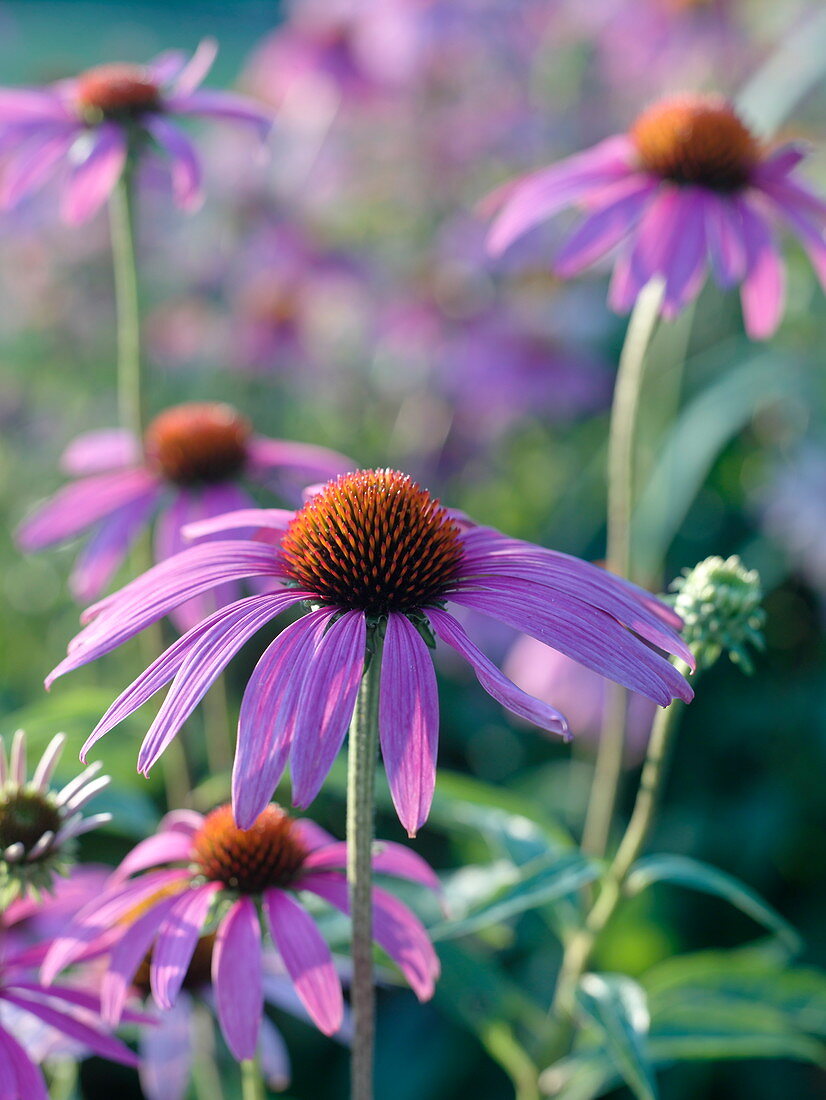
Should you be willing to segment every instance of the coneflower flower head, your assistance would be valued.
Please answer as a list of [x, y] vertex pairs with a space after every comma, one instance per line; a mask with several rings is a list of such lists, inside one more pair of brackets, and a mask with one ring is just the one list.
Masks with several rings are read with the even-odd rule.
[[344, 474], [318, 489], [298, 511], [248, 509], [187, 528], [192, 535], [213, 537], [161, 564], [84, 613], [87, 624], [48, 681], [105, 653], [191, 597], [239, 577], [266, 577], [271, 591], [232, 603], [193, 627], [116, 700], [89, 738], [82, 752], [169, 681], [173, 684], [139, 752], [138, 770], [148, 770], [231, 658], [267, 621], [297, 605], [307, 613], [286, 627], [264, 652], [250, 678], [241, 705], [233, 780], [233, 804], [238, 825], [249, 827], [268, 802], [289, 760], [295, 804], [306, 806], [316, 796], [345, 738], [366, 663], [381, 648], [378, 719], [381, 749], [394, 803], [406, 829], [412, 836], [427, 818], [435, 783], [439, 719], [438, 692], [430, 649], [440, 642], [453, 648], [470, 664], [483, 688], [502, 705], [539, 727], [568, 737], [567, 721], [556, 709], [518, 689], [474, 644], [448, 605], [469, 607], [535, 637], [590, 668], [666, 706], [675, 697], [691, 699], [691, 687], [657, 649], [694, 661], [678, 634], [680, 618], [652, 596], [588, 563], [476, 526], [398, 470], [376, 469]]
[[110, 777], [98, 775], [101, 765], [97, 763], [90, 766], [60, 790], [51, 790], [49, 783], [65, 743], [65, 736], [59, 733], [52, 739], [39, 761], [31, 779], [27, 778], [26, 744], [24, 731], [18, 730], [14, 736], [8, 759], [0, 736], [0, 907], [5, 908], [16, 898], [27, 893], [37, 897], [40, 891], [49, 891], [56, 875], [65, 875], [72, 865], [76, 838], [111, 819], [111, 814], [105, 813], [84, 817], [82, 812], [87, 803], [110, 783]]
[[766, 615], [761, 605], [763, 596], [758, 571], [746, 569], [738, 555], [726, 559], [716, 556], [707, 558], [672, 582], [671, 589], [677, 593], [671, 601], [684, 623], [683, 636], [694, 654], [699, 668], [709, 668], [724, 652], [749, 675], [754, 671], [749, 646], [761, 650], [765, 647], [762, 631]]
[[740, 284], [745, 326], [752, 338], [770, 337], [780, 320], [785, 297], [785, 274], [774, 227], [778, 221], [798, 237], [808, 254], [822, 284], [826, 285], [826, 203], [796, 178], [795, 170], [808, 151], [799, 144], [771, 147], [759, 139], [727, 100], [719, 96], [694, 94], [667, 98], [643, 111], [626, 133], [610, 137], [591, 149], [504, 186], [487, 200], [487, 211], [497, 213], [488, 239], [491, 252], [498, 253], [531, 228], [570, 205], [579, 205], [585, 212], [584, 219], [563, 244], [555, 260], [555, 271], [562, 277], [573, 276], [606, 256], [615, 255], [609, 302], [618, 312], [628, 312], [646, 284], [657, 277], [665, 282], [662, 315], [671, 319], [699, 294], [709, 266], [716, 282], [724, 288]]

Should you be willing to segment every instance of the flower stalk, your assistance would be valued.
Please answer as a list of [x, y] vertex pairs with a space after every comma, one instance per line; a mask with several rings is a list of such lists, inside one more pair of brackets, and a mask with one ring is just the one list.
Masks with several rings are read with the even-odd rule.
[[361, 683], [349, 735], [347, 810], [347, 876], [352, 926], [351, 950], [352, 962], [351, 1006], [354, 1024], [351, 1069], [351, 1100], [372, 1100], [375, 1029], [375, 997], [372, 938], [372, 852], [375, 810], [375, 773], [378, 748], [378, 712], [381, 658], [383, 639], [379, 628], [374, 628], [368, 643], [368, 661]]
[[139, 440], [143, 438], [144, 417], [141, 369], [140, 311], [135, 240], [135, 215], [134, 166], [129, 161], [109, 200], [110, 228], [116, 307], [117, 357], [117, 388], [120, 425]]
[[[647, 284], [639, 296], [630, 319], [618, 367], [609, 428], [607, 481], [608, 491], [606, 568], [616, 575], [630, 579], [635, 450], [639, 406], [646, 359], [664, 296], [664, 281], [658, 277]], [[613, 683], [607, 688], [605, 714], [583, 835], [583, 851], [599, 857], [605, 854], [621, 776], [625, 737], [627, 702], [627, 690]]]
[[259, 1064], [257, 1059], [247, 1059], [240, 1063], [242, 1086], [242, 1100], [265, 1100], [265, 1090]]

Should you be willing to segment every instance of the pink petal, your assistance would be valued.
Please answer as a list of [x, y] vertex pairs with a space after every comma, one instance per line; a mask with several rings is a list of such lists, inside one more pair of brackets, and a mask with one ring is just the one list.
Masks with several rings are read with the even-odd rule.
[[119, 1022], [136, 973], [149, 952], [163, 922], [178, 900], [176, 896], [158, 898], [134, 921], [126, 925], [122, 935], [112, 950], [101, 985], [101, 1015], [109, 1026], [116, 1026]]
[[157, 502], [157, 490], [153, 487], [143, 496], [116, 510], [102, 520], [77, 558], [68, 583], [73, 597], [81, 603], [86, 603], [100, 596], [122, 564], [129, 550], [140, 533], [148, 524]]
[[155, 1025], [141, 1029], [139, 1046], [141, 1059], [139, 1072], [141, 1087], [148, 1100], [184, 1100], [187, 1093], [193, 1057], [192, 1006], [190, 998], [184, 994], [180, 996], [173, 1007], [159, 1015]]
[[310, 915], [288, 894], [281, 890], [271, 889], [264, 893], [264, 906], [272, 938], [301, 1000], [314, 1022], [325, 1035], [332, 1035], [340, 1028], [343, 1018], [343, 999], [340, 981], [329, 949]]
[[212, 974], [218, 1018], [227, 1044], [237, 1061], [248, 1060], [255, 1057], [263, 1009], [263, 995], [261, 965], [261, 935], [258, 917], [254, 903], [249, 897], [242, 897], [232, 907], [218, 928], [212, 960]]
[[427, 819], [434, 791], [438, 742], [439, 714], [436, 680], [430, 651], [416, 629], [403, 615], [389, 614], [387, 623], [381, 667], [379, 718], [381, 749], [392, 797], [401, 823], [412, 838]]
[[61, 215], [68, 224], [77, 225], [91, 218], [108, 199], [123, 171], [127, 154], [127, 141], [124, 132], [118, 124], [104, 121], [96, 130], [94, 144], [85, 159], [74, 167], [65, 186], [61, 204]]
[[153, 952], [150, 970], [150, 983], [155, 1000], [161, 1008], [168, 1009], [174, 1004], [185, 978], [213, 900], [223, 888], [222, 883], [210, 882], [195, 890], [189, 892], [175, 902], [159, 931]]
[[203, 193], [201, 185], [201, 167], [195, 150], [188, 138], [163, 118], [159, 116], [152, 116], [146, 119], [146, 127], [170, 158], [173, 189], [176, 202], [181, 209], [189, 211], [197, 209], [203, 202]]
[[785, 269], [768, 225], [751, 203], [738, 198], [737, 203], [742, 220], [747, 259], [747, 273], [741, 289], [741, 299], [746, 330], [751, 339], [768, 339], [775, 331], [781, 318], [785, 302]]
[[213, 66], [218, 50], [218, 45], [216, 40], [210, 37], [202, 40], [191, 58], [179, 72], [171, 90], [174, 95], [187, 95], [195, 90], [204, 80]]
[[[435, 873], [422, 857], [403, 845], [386, 841], [375, 841], [373, 847], [373, 866], [374, 872], [387, 874], [417, 882], [438, 892], [443, 888]], [[323, 846], [312, 851], [305, 859], [303, 867], [306, 871], [343, 870], [346, 866], [347, 845], [343, 842], [329, 842]]]
[[730, 287], [739, 282], [745, 272], [746, 264], [746, 256], [741, 219], [736, 205], [723, 197], [709, 192], [705, 200], [705, 229], [713, 268], [717, 282], [724, 287]]
[[[0, 1086], [3, 1090], [0, 1094], [10, 1100], [49, 1100], [49, 1095], [40, 1072], [31, 1061], [26, 1052], [8, 1032], [0, 1029], [0, 1059], [4, 1064], [4, 1076], [0, 1081]], [[13, 1077], [14, 1091], [9, 1088], [9, 1077]]]
[[262, 473], [269, 471], [290, 470], [301, 474], [314, 481], [326, 481], [357, 468], [357, 464], [344, 455], [326, 448], [310, 444], [259, 437], [253, 437], [248, 446], [250, 472]]
[[138, 872], [162, 864], [190, 860], [192, 852], [192, 838], [189, 832], [169, 831], [158, 832], [138, 843], [120, 863], [113, 875], [114, 881], [119, 881]]
[[556, 256], [554, 268], [559, 276], [565, 278], [575, 275], [598, 260], [623, 240], [630, 232], [643, 212], [651, 196], [658, 185], [645, 177], [631, 177], [607, 190], [605, 198], [597, 210], [590, 214], [569, 237]]
[[0, 207], [7, 209], [14, 207], [22, 199], [42, 186], [53, 173], [55, 165], [66, 158], [78, 135], [77, 126], [72, 126], [57, 128], [51, 134], [47, 131], [22, 143], [15, 153], [6, 160], [0, 180]]

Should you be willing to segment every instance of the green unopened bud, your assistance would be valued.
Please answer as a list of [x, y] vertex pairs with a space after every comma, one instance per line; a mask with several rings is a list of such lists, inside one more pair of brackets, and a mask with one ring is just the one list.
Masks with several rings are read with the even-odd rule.
[[678, 594], [671, 598], [675, 609], [684, 621], [683, 637], [696, 657], [698, 668], [710, 668], [724, 652], [749, 675], [753, 670], [749, 646], [762, 650], [764, 646], [762, 629], [766, 615], [761, 606], [762, 592], [759, 575], [756, 570], [747, 570], [737, 555], [724, 559], [716, 556], [705, 559], [672, 583], [671, 588]]

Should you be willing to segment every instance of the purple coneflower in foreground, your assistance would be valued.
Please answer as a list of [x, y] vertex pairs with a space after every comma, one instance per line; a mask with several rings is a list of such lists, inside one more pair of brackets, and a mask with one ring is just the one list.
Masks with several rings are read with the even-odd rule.
[[[102, 1057], [138, 1068], [138, 1057], [122, 1043], [107, 1034], [100, 1022], [100, 1002], [97, 997], [83, 990], [69, 986], [45, 986], [31, 975], [32, 967], [40, 962], [43, 956], [42, 947], [36, 946], [4, 956], [0, 962], [0, 1006], [8, 1011], [8, 1026], [0, 1025], [0, 1094], [4, 1100], [49, 1100], [49, 1094], [40, 1071], [33, 1062], [29, 1052], [12, 1033], [10, 1029], [26, 1032], [27, 1022], [33, 1018], [74, 1043]], [[130, 1013], [127, 1018], [139, 1022], [149, 1022], [146, 1017]]]
[[[91, 432], [76, 438], [63, 455], [62, 468], [78, 478], [41, 506], [18, 528], [17, 539], [27, 552], [57, 544], [90, 530], [92, 536], [77, 560], [70, 582], [74, 596], [83, 602], [98, 597], [121, 563], [129, 548], [157, 511], [155, 558], [162, 561], [185, 547], [181, 529], [190, 523], [254, 505], [241, 483], [244, 479], [266, 485], [281, 477], [304, 477], [304, 484], [327, 479], [353, 466], [348, 458], [318, 446], [253, 436], [251, 423], [228, 404], [192, 403], [166, 409], [149, 424], [142, 446], [127, 432], [115, 429]], [[187, 627], [214, 607], [189, 608], [190, 615], [177, 620]], [[228, 599], [238, 595], [237, 584], [224, 591]]]
[[[255, 1057], [260, 1035], [264, 999], [259, 903], [274, 945], [304, 1007], [320, 1031], [331, 1035], [340, 1029], [345, 1014], [341, 982], [330, 951], [314, 921], [294, 895], [301, 891], [311, 892], [343, 912], [350, 911], [344, 869], [347, 848], [311, 822], [294, 820], [275, 804], [268, 805], [249, 830], [240, 830], [234, 823], [228, 803], [204, 817], [191, 811], [169, 814], [158, 833], [137, 845], [116, 871], [114, 887], [81, 911], [49, 951], [41, 973], [48, 982], [119, 922], [125, 927], [110, 953], [101, 996], [104, 1018], [114, 1024], [119, 1020], [134, 979], [146, 955], [151, 952], [149, 981], [155, 1001], [167, 1010], [176, 1000], [206, 926], [218, 919], [211, 956], [211, 972], [218, 1018], [229, 1048], [238, 1061]], [[396, 898], [378, 887], [373, 892], [375, 941], [396, 962], [420, 1001], [431, 997], [439, 970], [438, 959], [419, 919]], [[373, 860], [374, 869], [438, 888], [438, 880], [423, 859], [399, 845], [380, 842]]]
[[627, 313], [647, 282], [659, 276], [666, 282], [662, 314], [670, 319], [699, 294], [709, 262], [714, 279], [722, 288], [740, 284], [746, 330], [752, 338], [768, 338], [778, 325], [784, 306], [784, 272], [773, 225], [779, 220], [801, 240], [822, 283], [826, 284], [826, 202], [796, 179], [793, 172], [807, 152], [800, 144], [768, 148], [752, 133], [725, 99], [710, 95], [689, 95], [662, 100], [642, 113], [627, 133], [611, 137], [589, 150], [502, 187], [487, 200], [489, 210], [498, 211], [489, 236], [489, 249], [498, 254], [532, 227], [569, 206], [581, 206], [587, 215], [557, 253], [554, 270], [562, 277], [571, 277], [617, 248], [609, 297], [613, 309]]
[[216, 44], [206, 39], [188, 62], [181, 51], [168, 51], [145, 66], [122, 63], [105, 64], [43, 88], [0, 88], [0, 150], [5, 156], [0, 182], [0, 205], [9, 209], [52, 177], [61, 178], [61, 213], [64, 220], [75, 225], [88, 219], [107, 201], [131, 155], [160, 154], [169, 164], [175, 199], [180, 207], [191, 210], [201, 202], [201, 171], [197, 153], [186, 135], [169, 121], [169, 116], [199, 116], [250, 124], [266, 135], [271, 125], [271, 113], [253, 101], [235, 94], [198, 89], [215, 60]]
[[681, 619], [649, 594], [582, 561], [479, 527], [451, 512], [403, 473], [383, 469], [352, 472], [326, 484], [296, 513], [279, 510], [242, 511], [192, 528], [195, 535], [260, 528], [257, 538], [204, 542], [155, 567], [84, 613], [88, 622], [47, 682], [112, 650], [185, 600], [228, 581], [251, 576], [267, 577], [284, 589], [236, 601], [197, 625], [157, 659], [114, 703], [86, 742], [83, 752], [169, 681], [173, 684], [142, 745], [137, 766], [147, 772], [233, 655], [269, 620], [301, 603], [308, 612], [285, 629], [265, 651], [248, 682], [241, 706], [233, 780], [233, 805], [239, 826], [249, 826], [266, 805], [290, 758], [294, 803], [305, 807], [315, 797], [339, 751], [352, 716], [367, 653], [381, 647], [379, 737], [392, 797], [403, 825], [412, 836], [426, 819], [434, 790], [439, 717], [436, 681], [429, 646], [438, 638], [468, 660], [485, 690], [514, 713], [547, 730], [567, 736], [567, 724], [559, 712], [516, 688], [480, 651], [445, 607], [447, 601], [471, 608], [536, 637], [578, 661], [665, 706], [676, 696], [689, 701], [693, 692], [684, 678], [654, 647], [680, 656], [692, 666], [692, 656], [677, 634]]
[[72, 860], [75, 839], [111, 819], [110, 812], [84, 817], [83, 811], [88, 802], [109, 785], [110, 777], [99, 775], [100, 765], [96, 762], [58, 791], [51, 790], [49, 784], [65, 743], [65, 734], [58, 734], [49, 742], [38, 763], [31, 779], [27, 779], [26, 740], [24, 731], [18, 730], [14, 735], [8, 762], [3, 741], [0, 737], [0, 909], [7, 917], [10, 902], [28, 892], [36, 897], [39, 892], [50, 890], [54, 877], [67, 872]]

